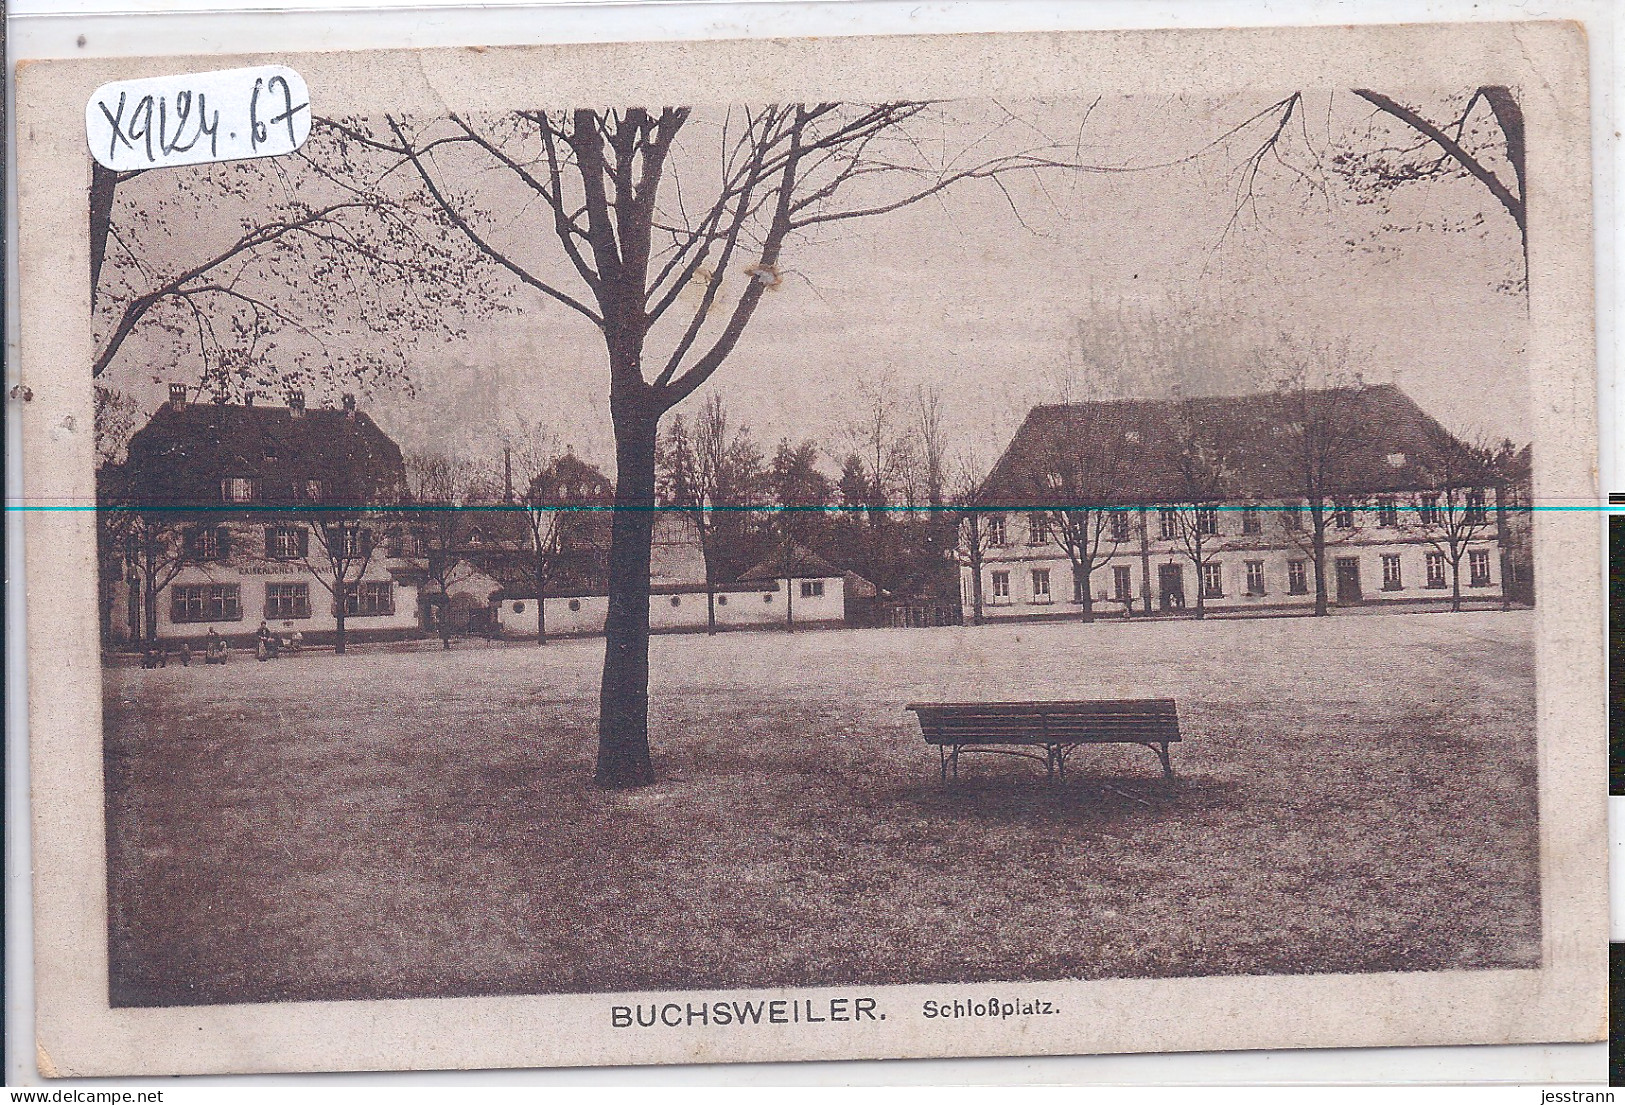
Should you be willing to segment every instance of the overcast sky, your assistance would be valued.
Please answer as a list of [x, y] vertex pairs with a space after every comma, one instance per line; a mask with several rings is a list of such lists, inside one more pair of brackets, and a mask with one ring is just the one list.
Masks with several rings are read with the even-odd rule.
[[[1337, 175], [1317, 176], [1311, 159], [1361, 129], [1370, 109], [1350, 96], [1310, 95], [1305, 133], [1297, 133], [1287, 158], [1327, 184], [1319, 191], [1286, 167], [1267, 161], [1255, 184], [1256, 203], [1237, 213], [1238, 144], [1180, 164], [1113, 174], [1056, 172], [1012, 183], [1015, 209], [990, 185], [970, 181], [938, 199], [885, 216], [838, 224], [814, 240], [792, 241], [785, 251], [786, 280], [765, 298], [747, 333], [711, 385], [767, 451], [785, 436], [837, 448], [858, 411], [857, 383], [882, 379], [905, 402], [922, 383], [939, 387], [952, 448], [991, 464], [1031, 404], [1066, 398], [1102, 359], [1119, 363], [1104, 389], [1113, 394], [1164, 394], [1173, 379], [1192, 394], [1268, 388], [1267, 350], [1346, 348], [1345, 369], [1373, 382], [1394, 382], [1454, 431], [1523, 440], [1529, 399], [1524, 364], [1525, 300], [1497, 287], [1522, 274], [1520, 243], [1513, 221], [1481, 185], [1469, 180], [1424, 185], [1397, 194], [1389, 208], [1366, 203]], [[415, 395], [387, 391], [362, 400], [405, 450], [496, 455], [515, 424], [544, 424], [578, 451], [607, 464], [612, 455], [602, 338], [587, 320], [522, 289], [508, 314], [469, 325], [467, 338], [448, 344], [425, 337], [410, 356]], [[1277, 92], [1219, 102], [1102, 100], [1079, 131], [1087, 104], [1007, 105], [1040, 133], [1082, 133], [1081, 158], [1100, 165], [1153, 166], [1183, 158], [1279, 97]], [[108, 377], [153, 407], [163, 396], [137, 344]], [[966, 104], [961, 129], [944, 128], [942, 142], [989, 141], [975, 128], [990, 112]], [[1186, 334], [1185, 353], [1148, 358], [1146, 341], [1160, 332]], [[1420, 94], [1400, 99], [1440, 113], [1447, 100]], [[1020, 144], [1032, 138], [1007, 125], [990, 140]], [[532, 212], [536, 243], [553, 244]]]

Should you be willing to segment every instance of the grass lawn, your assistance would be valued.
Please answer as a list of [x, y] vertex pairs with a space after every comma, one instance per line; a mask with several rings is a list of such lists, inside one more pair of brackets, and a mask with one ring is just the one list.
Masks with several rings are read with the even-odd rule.
[[[105, 673], [112, 997], [122, 1005], [820, 984], [1535, 966], [1540, 948], [1532, 613], [1489, 612], [1241, 621], [1174, 621], [656, 637], [650, 729], [661, 783], [636, 792], [602, 793], [590, 785], [601, 641], [431, 652], [369, 652]], [[1178, 699], [1183, 733], [1171, 786], [1144, 748], [1081, 749], [1065, 787], [1045, 787], [1040, 766], [1002, 757], [967, 758], [958, 785], [939, 786], [937, 759], [902, 706], [912, 700], [1163, 697]]]

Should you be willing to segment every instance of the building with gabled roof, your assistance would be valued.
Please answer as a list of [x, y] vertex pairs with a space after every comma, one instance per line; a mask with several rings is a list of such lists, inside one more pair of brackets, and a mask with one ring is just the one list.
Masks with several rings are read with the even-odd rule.
[[307, 409], [301, 392], [290, 392], [287, 407], [188, 402], [186, 387], [175, 384], [168, 402], [129, 440], [125, 464], [101, 480], [100, 507], [132, 519], [122, 561], [111, 556], [107, 572], [128, 587], [126, 618], [109, 620], [115, 636], [200, 645], [210, 632], [246, 643], [263, 623], [268, 633], [316, 642], [335, 635], [343, 602], [346, 637], [404, 637], [421, 631], [417, 588], [386, 536], [406, 485], [400, 447], [345, 395], [340, 410]]
[[1394, 385], [1167, 400], [1136, 399], [1040, 406], [1030, 412], [974, 497], [975, 524], [961, 527], [959, 554], [963, 605], [989, 618], [1099, 613], [1298, 611], [1314, 607], [1317, 586], [1325, 586], [1328, 603], [1343, 607], [1449, 602], [1459, 589], [1462, 601], [1501, 605], [1508, 601], [1502, 547], [1508, 538], [1503, 479], [1481, 455], [1453, 436]]

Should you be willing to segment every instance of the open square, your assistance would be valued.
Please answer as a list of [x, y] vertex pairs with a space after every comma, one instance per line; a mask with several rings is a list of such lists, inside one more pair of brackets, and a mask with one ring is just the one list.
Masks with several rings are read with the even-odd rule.
[[[657, 636], [652, 644], [651, 737], [661, 782], [633, 792], [591, 786], [602, 640], [305, 655], [268, 664], [106, 669], [105, 710], [112, 1003], [137, 1005], [832, 984], [1532, 967], [1540, 960], [1533, 611], [1314, 618], [1177, 620]], [[1136, 748], [1085, 748], [1057, 786], [1030, 762], [970, 757], [946, 787], [906, 702], [1053, 696], [1060, 687], [1080, 698], [1176, 698], [1183, 737], [1167, 784], [1152, 753]]]

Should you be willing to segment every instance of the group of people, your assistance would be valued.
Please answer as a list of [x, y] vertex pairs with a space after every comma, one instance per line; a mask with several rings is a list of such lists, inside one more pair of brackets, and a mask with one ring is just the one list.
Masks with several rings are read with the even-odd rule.
[[[297, 630], [287, 637], [280, 636], [271, 631], [267, 623], [262, 620], [255, 634], [255, 649], [256, 659], [263, 661], [277, 658], [284, 653], [299, 653], [303, 647], [303, 633]], [[142, 666], [147, 668], [166, 667], [168, 659], [173, 655], [185, 666], [189, 666], [193, 653], [192, 643], [183, 641], [172, 650], [167, 646], [156, 643], [147, 645], [142, 652]], [[206, 633], [204, 644], [204, 662], [210, 664], [226, 664], [229, 655], [226, 640], [212, 626]]]
[[262, 661], [278, 658], [283, 652], [297, 653], [303, 650], [303, 634], [297, 630], [289, 636], [284, 638], [271, 631], [266, 622], [262, 620], [256, 632], [256, 659]]

